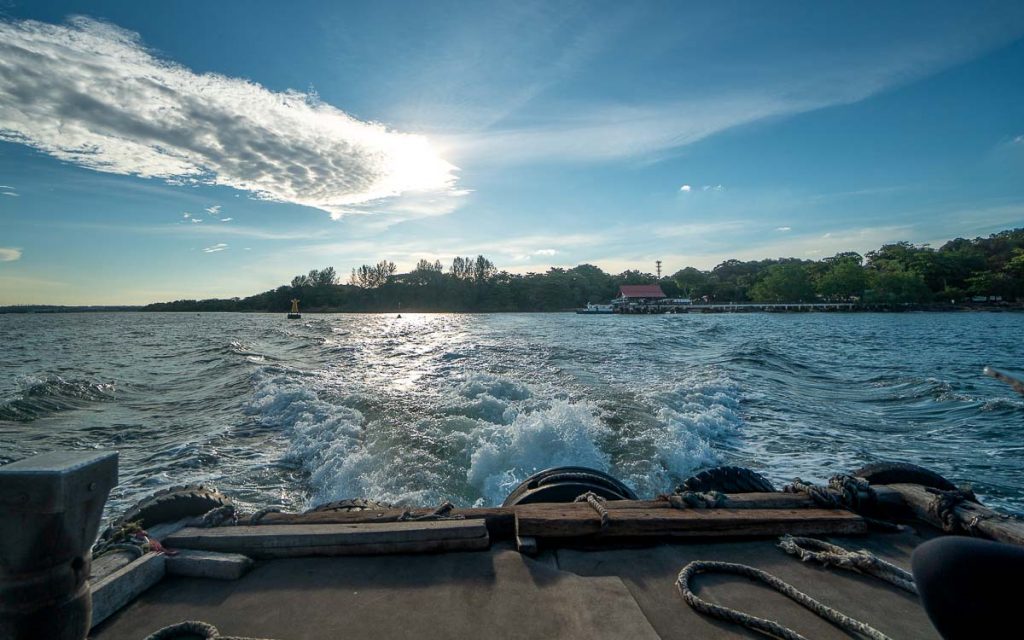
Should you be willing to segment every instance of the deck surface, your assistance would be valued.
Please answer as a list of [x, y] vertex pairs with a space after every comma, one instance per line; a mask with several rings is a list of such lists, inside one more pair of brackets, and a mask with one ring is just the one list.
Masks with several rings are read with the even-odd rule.
[[[485, 551], [424, 555], [277, 559], [263, 562], [241, 580], [229, 582], [192, 578], [167, 578], [93, 631], [90, 637], [100, 640], [139, 640], [160, 627], [192, 618], [216, 625], [222, 634], [291, 640], [326, 638], [387, 640], [397, 638], [475, 638], [684, 639], [764, 637], [693, 612], [678, 595], [673, 582], [682, 565], [697, 559], [738, 562], [762, 568], [838, 610], [870, 624], [890, 636], [903, 639], [938, 639], [916, 597], [869, 577], [803, 563], [777, 549], [773, 539], [729, 542], [683, 542], [627, 549], [543, 551], [537, 559], [526, 558], [502, 542]], [[704, 598], [781, 622], [808, 637], [846, 639], [852, 637], [769, 589], [739, 577], [702, 576], [696, 579], [697, 592]], [[849, 548], [864, 548], [907, 568], [911, 550], [924, 539], [912, 533], [829, 539]]]

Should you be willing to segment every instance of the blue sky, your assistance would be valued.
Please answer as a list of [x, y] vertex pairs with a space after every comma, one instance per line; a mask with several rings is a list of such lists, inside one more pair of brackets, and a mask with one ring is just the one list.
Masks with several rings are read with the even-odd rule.
[[522, 273], [588, 262], [609, 270], [697, 267], [708, 268], [727, 258], [821, 257], [898, 240], [938, 243], [1024, 225], [1024, 3], [992, 3], [375, 2], [164, 2], [6, 2], [0, 19], [0, 303], [129, 304], [188, 297], [243, 296], [275, 286], [311, 268], [333, 265], [340, 273], [385, 257], [408, 269], [420, 258], [449, 260], [456, 255], [486, 254], [501, 268]]

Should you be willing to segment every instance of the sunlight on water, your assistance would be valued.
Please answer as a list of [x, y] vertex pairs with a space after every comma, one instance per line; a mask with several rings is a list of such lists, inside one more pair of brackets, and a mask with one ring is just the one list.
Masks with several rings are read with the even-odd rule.
[[1024, 505], [1018, 458], [1024, 447], [1024, 399], [980, 372], [986, 364], [1013, 370], [1024, 362], [1020, 341], [1024, 316], [1012, 314], [795, 315], [587, 317], [568, 314], [490, 315], [327, 315], [289, 321], [278, 315], [75, 314], [46, 316], [0, 315], [0, 353], [6, 374], [0, 382], [0, 463], [57, 448], [113, 448], [122, 452], [121, 483], [113, 495], [114, 509], [167, 485], [193, 481], [213, 482], [247, 505], [276, 504], [295, 509], [338, 498], [365, 497], [391, 502], [435, 504], [447, 499], [462, 505], [495, 505], [532, 472], [556, 465], [585, 465], [612, 473], [646, 497], [667, 490], [700, 468], [722, 463], [750, 465], [782, 483], [796, 475], [816, 481], [876, 459], [908, 460], [929, 466], [958, 482], [969, 481], [993, 505], [1019, 509]]

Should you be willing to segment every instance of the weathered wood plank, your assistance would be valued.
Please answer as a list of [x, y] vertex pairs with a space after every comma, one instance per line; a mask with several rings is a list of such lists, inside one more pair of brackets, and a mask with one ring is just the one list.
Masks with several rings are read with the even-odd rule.
[[165, 573], [165, 556], [160, 553], [148, 553], [133, 562], [124, 566], [91, 585], [93, 609], [91, 625], [94, 627], [134, 599], [143, 592], [161, 580]]
[[[407, 511], [402, 509], [389, 509], [346, 512], [318, 512], [302, 514], [270, 513], [263, 517], [263, 524], [344, 524], [394, 522]], [[562, 504], [552, 503], [539, 503], [514, 507], [467, 508], [453, 510], [452, 514], [461, 516], [467, 519], [485, 519], [493, 537], [511, 536], [514, 530], [514, 516], [517, 508], [559, 508]], [[734, 494], [727, 496], [729, 508], [739, 509], [802, 508], [812, 508], [816, 506], [808, 495], [775, 492], [763, 493]], [[608, 501], [608, 509], [645, 509], [672, 508], [665, 500]], [[415, 516], [428, 515], [434, 508], [418, 508], [408, 510], [409, 514]]]
[[89, 580], [91, 584], [95, 584], [116, 571], [126, 566], [140, 557], [138, 553], [126, 550], [110, 551], [95, 559], [91, 563]]
[[226, 527], [207, 529], [183, 529], [164, 540], [167, 547], [241, 553], [255, 557], [291, 557], [305, 555], [356, 555], [382, 553], [407, 553], [462, 549], [479, 549], [489, 547], [489, 538], [486, 526], [481, 520], [447, 520], [445, 521], [377, 523], [369, 524], [266, 525]]
[[260, 548], [245, 549], [245, 553], [255, 558], [262, 559], [325, 556], [363, 556], [405, 554], [419, 554], [487, 550], [490, 546], [490, 538], [485, 536], [478, 538], [428, 540], [409, 542], [378, 543], [313, 546]]
[[187, 527], [196, 518], [186, 518], [173, 522], [161, 523], [154, 525], [146, 530], [149, 538], [157, 540], [161, 542], [170, 535]]
[[225, 553], [197, 550], [181, 549], [174, 555], [167, 556], [166, 563], [166, 573], [172, 575], [217, 579], [222, 580], [237, 580], [250, 570], [254, 563], [252, 559], [244, 555], [232, 553]]
[[688, 510], [666, 509], [651, 509], [609, 510], [609, 521], [606, 529], [602, 529], [600, 517], [587, 504], [565, 504], [560, 509], [520, 507], [516, 512], [517, 535], [541, 538], [593, 536], [608, 537], [656, 536], [691, 537], [711, 535], [754, 536], [780, 535], [784, 533], [803, 534], [860, 534], [866, 532], [866, 523], [860, 516], [841, 510], [810, 509], [696, 509]]
[[[979, 504], [968, 502], [963, 502], [955, 507], [955, 512], [962, 525], [968, 525], [973, 522], [977, 531], [994, 540], [1024, 546], [1024, 522], [1007, 517]], [[886, 486], [891, 490], [899, 493], [917, 518], [941, 529], [942, 523], [931, 511], [930, 505], [935, 498], [934, 494], [928, 492], [924, 486], [913, 484], [894, 484]]]

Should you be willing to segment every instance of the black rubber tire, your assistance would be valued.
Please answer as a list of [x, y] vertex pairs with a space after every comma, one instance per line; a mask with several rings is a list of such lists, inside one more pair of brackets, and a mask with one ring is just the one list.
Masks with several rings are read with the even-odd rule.
[[330, 511], [343, 512], [348, 512], [370, 510], [382, 510], [391, 508], [391, 504], [364, 499], [347, 499], [328, 502], [309, 509], [304, 513], [326, 512]]
[[110, 525], [101, 537], [105, 539], [125, 523], [140, 521], [143, 530], [156, 524], [175, 521], [190, 517], [201, 516], [213, 509], [233, 504], [231, 499], [214, 488], [203, 485], [186, 485], [164, 489], [149, 497], [144, 499]]
[[852, 472], [851, 475], [864, 478], [872, 485], [881, 485], [902, 483], [919, 485], [944, 490], [954, 490], [958, 487], [951, 482], [937, 473], [921, 466], [903, 462], [886, 462], [885, 461], [866, 465]]
[[775, 488], [767, 478], [747, 468], [735, 466], [720, 466], [703, 471], [689, 478], [676, 488], [676, 492], [689, 491], [705, 492], [710, 491], [718, 491], [724, 493], [741, 493], [774, 492]]
[[593, 469], [582, 467], [556, 467], [535, 473], [517, 486], [502, 503], [504, 507], [538, 502], [561, 503], [571, 502], [580, 495], [590, 491], [608, 500], [636, 500], [637, 496], [628, 486], [606, 473]]

